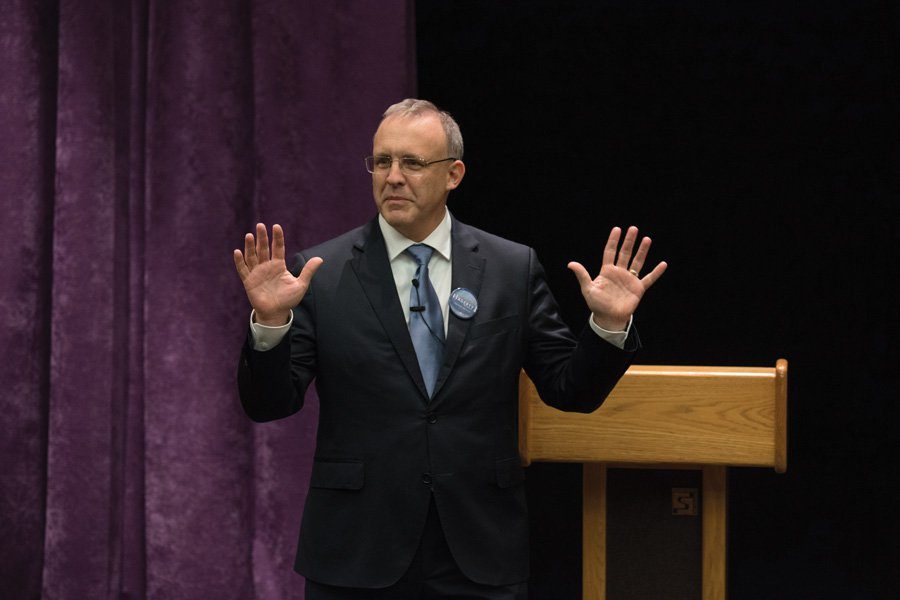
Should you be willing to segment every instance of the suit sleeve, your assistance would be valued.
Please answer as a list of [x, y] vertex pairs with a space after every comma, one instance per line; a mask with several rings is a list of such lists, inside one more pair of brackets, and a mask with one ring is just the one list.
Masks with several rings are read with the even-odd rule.
[[626, 340], [624, 349], [620, 349], [596, 335], [589, 327], [585, 327], [578, 338], [574, 337], [560, 317], [558, 306], [547, 284], [545, 273], [534, 252], [530, 249], [529, 266], [528, 326], [525, 339], [526, 349], [525, 371], [534, 383], [543, 401], [550, 406], [566, 411], [589, 413], [599, 407], [627, 369], [641, 345], [636, 328], [632, 327]]
[[[241, 353], [238, 370], [238, 386], [241, 403], [247, 415], [254, 421], [263, 422], [287, 417], [297, 412], [303, 407], [306, 390], [315, 377], [316, 363], [315, 301], [314, 286], [311, 285], [301, 303], [293, 309], [293, 322], [289, 332], [278, 345], [267, 351], [255, 351], [252, 346], [252, 338], [249, 331]], [[292, 271], [296, 276], [307, 260], [298, 254], [298, 259]]]

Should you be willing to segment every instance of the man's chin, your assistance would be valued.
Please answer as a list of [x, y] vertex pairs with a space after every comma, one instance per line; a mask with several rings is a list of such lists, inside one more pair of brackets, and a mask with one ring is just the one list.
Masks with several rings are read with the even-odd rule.
[[382, 206], [380, 213], [387, 223], [396, 228], [412, 223], [414, 221], [414, 217], [408, 209], [406, 210], [399, 208], [389, 208]]

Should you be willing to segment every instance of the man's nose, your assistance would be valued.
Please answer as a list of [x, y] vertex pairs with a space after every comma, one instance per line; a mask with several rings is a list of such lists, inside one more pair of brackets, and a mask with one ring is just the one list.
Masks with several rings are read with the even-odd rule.
[[405, 177], [400, 167], [400, 161], [395, 159], [392, 162], [387, 175], [387, 182], [392, 185], [402, 185], [405, 181]]

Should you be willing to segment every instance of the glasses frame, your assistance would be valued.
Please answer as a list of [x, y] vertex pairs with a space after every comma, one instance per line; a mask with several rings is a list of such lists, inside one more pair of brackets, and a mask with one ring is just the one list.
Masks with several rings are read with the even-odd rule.
[[[395, 161], [400, 162], [400, 171], [407, 175], [419, 173], [430, 165], [442, 162], [459, 160], [455, 157], [449, 157], [428, 161], [420, 157], [409, 156], [401, 157], [394, 157], [386, 155], [374, 155], [365, 157], [364, 161], [367, 171], [372, 174], [381, 173], [388, 173], [392, 168]], [[391, 158], [390, 167], [384, 168], [379, 168], [375, 166], [375, 158]], [[417, 166], [412, 169], [408, 168], [410, 162]]]

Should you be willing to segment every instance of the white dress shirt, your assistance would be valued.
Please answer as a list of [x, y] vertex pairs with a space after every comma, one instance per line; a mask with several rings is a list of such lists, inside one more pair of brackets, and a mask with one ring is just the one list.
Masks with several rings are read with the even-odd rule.
[[[449, 302], [452, 275], [451, 260], [451, 234], [452, 222], [449, 211], [445, 211], [444, 218], [434, 231], [421, 242], [432, 247], [434, 251], [428, 265], [430, 280], [440, 301], [446, 336], [449, 320]], [[409, 303], [413, 279], [417, 268], [416, 262], [405, 250], [416, 242], [408, 239], [390, 225], [379, 214], [378, 223], [384, 239], [390, 264], [405, 320], [409, 323]], [[254, 350], [264, 351], [276, 346], [287, 333], [292, 323], [293, 313], [285, 325], [272, 327], [257, 323], [251, 310], [251, 332]], [[631, 323], [631, 319], [624, 331], [608, 331], [601, 328], [589, 316], [588, 321], [591, 328], [597, 335], [618, 347], [623, 348]]]

